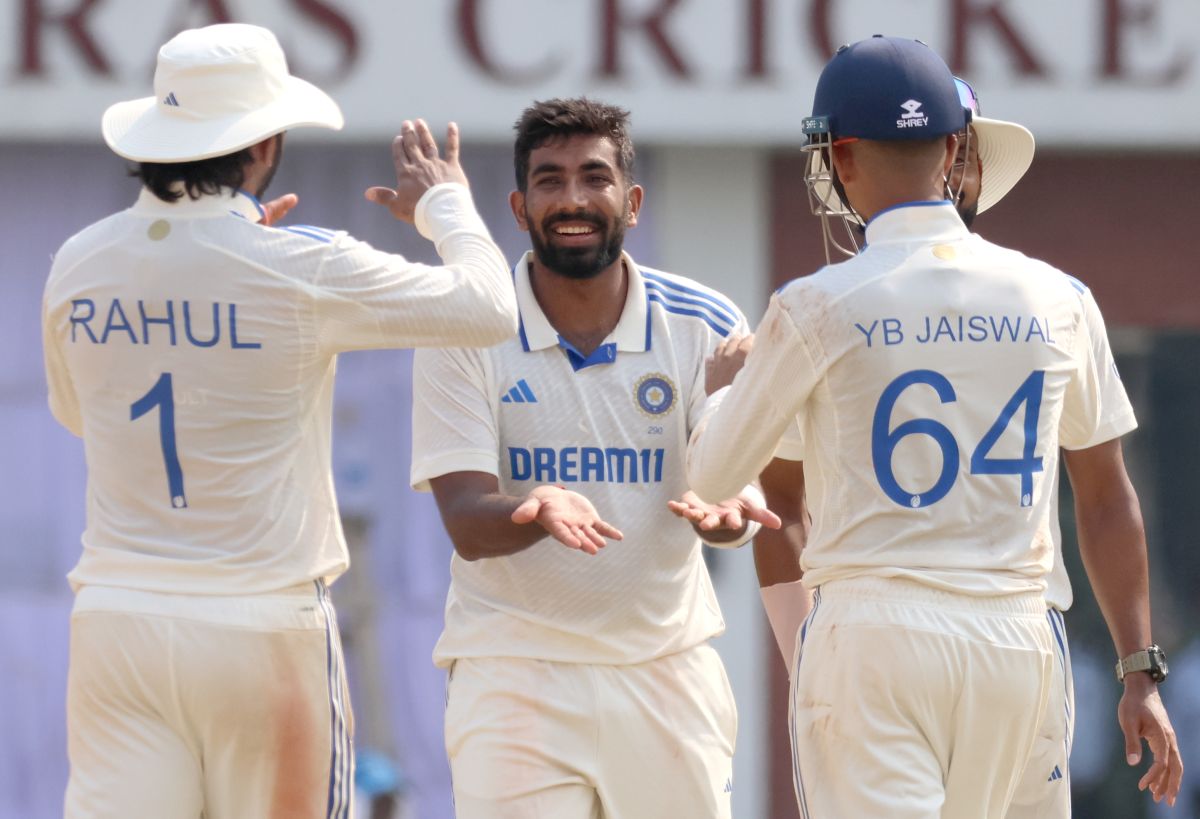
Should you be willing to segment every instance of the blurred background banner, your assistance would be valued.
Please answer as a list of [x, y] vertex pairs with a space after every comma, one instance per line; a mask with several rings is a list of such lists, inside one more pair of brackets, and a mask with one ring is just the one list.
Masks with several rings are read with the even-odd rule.
[[[426, 117], [439, 135], [451, 118], [463, 125], [464, 160], [480, 210], [510, 260], [528, 247], [507, 206], [512, 187], [511, 125], [528, 102], [551, 95], [588, 95], [629, 106], [646, 204], [627, 246], [645, 264], [688, 275], [726, 292], [755, 325], [773, 288], [824, 263], [817, 221], [810, 215], [801, 174], [798, 121], [809, 111], [816, 75], [836, 45], [880, 33], [918, 37], [938, 49], [980, 94], [984, 115], [1023, 122], [1038, 138], [1038, 154], [1026, 178], [974, 227], [987, 238], [1048, 260], [1091, 286], [1101, 307], [1141, 426], [1123, 441], [1145, 514], [1151, 553], [1156, 638], [1168, 652], [1173, 673], [1163, 687], [1189, 769], [1179, 807], [1167, 814], [1136, 790], [1137, 773], [1124, 766], [1111, 643], [1079, 563], [1068, 487], [1060, 504], [1076, 603], [1067, 613], [1078, 699], [1072, 778], [1077, 816], [1087, 819], [1200, 818], [1200, 496], [1200, 260], [1190, 239], [1200, 214], [1200, 12], [1194, 0], [266, 0], [0, 0], [0, 471], [0, 699], [10, 706], [0, 741], [0, 819], [60, 817], [66, 774], [64, 703], [70, 593], [63, 577], [78, 557], [85, 481], [82, 446], [54, 423], [46, 407], [39, 329], [41, 291], [53, 253], [70, 234], [134, 201], [138, 185], [99, 140], [99, 115], [112, 101], [150, 95], [155, 49], [182, 28], [226, 21], [262, 23], [276, 30], [297, 73], [329, 90], [347, 112], [345, 131], [291, 134], [271, 195], [295, 191], [302, 201], [288, 221], [347, 230], [381, 248], [433, 261], [429, 244], [362, 198], [364, 188], [392, 180], [388, 143], [403, 118]], [[335, 477], [352, 548], [352, 569], [333, 589], [343, 623], [361, 747], [374, 752], [362, 791], [373, 796], [377, 817], [447, 819], [453, 816], [441, 732], [444, 676], [429, 659], [441, 622], [451, 548], [430, 497], [409, 491], [410, 354], [374, 351], [341, 357], [334, 434]], [[738, 819], [795, 818], [787, 740], [784, 672], [761, 612], [750, 553], [713, 550], [709, 556], [729, 631], [718, 642], [740, 707], [733, 808]]]
[[278, 32], [296, 72], [320, 84], [340, 101], [352, 126], [342, 138], [387, 137], [412, 109], [437, 122], [454, 118], [476, 137], [504, 139], [514, 113], [532, 99], [589, 91], [638, 111], [639, 136], [655, 142], [789, 144], [820, 69], [838, 45], [877, 32], [921, 38], [942, 53], [956, 70], [988, 90], [986, 114], [1017, 112], [1045, 144], [1186, 144], [1200, 128], [1200, 105], [1172, 105], [1173, 100], [1200, 97], [1200, 18], [1194, 0], [577, 0], [155, 0], [7, 0], [0, 25], [6, 56], [0, 87], [0, 135], [15, 137], [91, 137], [109, 99], [147, 95], [154, 47], [181, 28], [229, 19], [266, 25]]

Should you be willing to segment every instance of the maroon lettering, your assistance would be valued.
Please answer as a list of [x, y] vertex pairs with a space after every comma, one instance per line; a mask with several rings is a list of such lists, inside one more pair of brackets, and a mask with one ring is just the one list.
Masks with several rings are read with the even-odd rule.
[[668, 16], [683, 0], [660, 0], [657, 8], [638, 18], [627, 17], [621, 10], [621, 0], [602, 0], [602, 42], [601, 63], [597, 74], [604, 79], [621, 77], [622, 73], [619, 55], [622, 32], [639, 29], [644, 31], [671, 74], [684, 79], [690, 75], [690, 70], [664, 33], [664, 22]]
[[767, 14], [766, 0], [746, 0], [747, 24], [747, 60], [744, 74], [745, 78], [766, 78], [769, 73], [767, 62], [766, 43]]
[[[1151, 0], [1134, 5], [1122, 0], [1104, 0], [1104, 7], [1101, 76], [1107, 78], [1126, 78], [1129, 72], [1124, 60], [1123, 40], [1122, 35], [1125, 28], [1135, 26], [1145, 29], [1155, 22], [1158, 9], [1157, 0]], [[1132, 78], [1143, 84], [1163, 86], [1177, 84], [1186, 74], [1191, 63], [1190, 55], [1176, 54], [1175, 58], [1157, 73]]]
[[827, 61], [833, 57], [836, 48], [830, 27], [830, 0], [813, 0], [810, 8], [809, 19], [809, 32], [814, 46], [822, 62]]
[[1048, 72], [1026, 44], [1002, 9], [1004, 0], [976, 4], [970, 0], [952, 0], [952, 43], [950, 66], [956, 74], [970, 74], [970, 49], [968, 41], [972, 30], [978, 25], [987, 24], [992, 28], [1011, 53], [1018, 73], [1027, 76], [1045, 76]]
[[185, 29], [221, 23], [227, 23], [234, 22], [233, 17], [225, 6], [223, 0], [187, 0], [177, 11], [162, 41], [163, 43]]
[[[185, 29], [213, 24], [234, 22], [233, 18], [224, 4], [223, 0], [186, 0], [182, 7], [178, 9], [160, 42], [166, 42]], [[198, 18], [196, 12], [203, 11], [203, 16]], [[150, 71], [154, 71], [153, 62]]]
[[23, 0], [21, 32], [22, 36], [19, 74], [26, 76], [44, 76], [45, 70], [41, 47], [41, 37], [45, 28], [52, 25], [61, 26], [74, 47], [78, 51], [92, 71], [103, 76], [112, 76], [111, 65], [85, 26], [85, 18], [99, 0], [84, 0], [72, 11], [50, 15], [43, 10], [41, 0]]
[[341, 44], [341, 57], [337, 67], [329, 79], [341, 79], [346, 77], [359, 59], [359, 41], [357, 31], [349, 19], [336, 8], [321, 0], [292, 0], [293, 4], [299, 12], [310, 19], [332, 35]]
[[472, 62], [486, 74], [499, 82], [516, 85], [529, 83], [557, 72], [561, 61], [550, 55], [539, 64], [521, 69], [502, 66], [486, 52], [481, 35], [479, 21], [479, 7], [482, 0], [459, 0], [458, 13], [458, 32], [461, 44]]

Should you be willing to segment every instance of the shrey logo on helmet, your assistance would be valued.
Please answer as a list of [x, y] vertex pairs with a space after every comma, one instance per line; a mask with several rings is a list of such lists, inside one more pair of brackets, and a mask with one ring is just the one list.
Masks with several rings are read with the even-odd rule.
[[922, 104], [919, 100], [910, 99], [900, 105], [905, 111], [897, 121], [897, 128], [924, 127], [928, 122], [930, 118], [920, 111]]

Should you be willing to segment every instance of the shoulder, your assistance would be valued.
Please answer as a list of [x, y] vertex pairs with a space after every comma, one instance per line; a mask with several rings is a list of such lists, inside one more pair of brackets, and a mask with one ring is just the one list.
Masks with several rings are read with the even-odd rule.
[[52, 260], [51, 277], [61, 276], [93, 253], [119, 240], [121, 235], [121, 224], [127, 211], [122, 211], [111, 215], [82, 229], [67, 239], [54, 255]]
[[671, 318], [702, 323], [721, 336], [725, 336], [746, 323], [743, 314], [731, 300], [717, 290], [682, 276], [639, 265], [649, 304]]
[[1062, 295], [1084, 301], [1092, 298], [1090, 289], [1083, 281], [1045, 261], [1029, 256], [1020, 251], [989, 242], [975, 234], [973, 238], [977, 246], [986, 252], [990, 261], [1001, 264], [1013, 272], [1028, 278], [1031, 283], [1046, 290], [1056, 290]]
[[246, 221], [244, 230], [249, 231], [238, 238], [226, 232], [222, 235], [228, 238], [227, 251], [292, 277], [305, 280], [316, 276], [322, 271], [369, 269], [385, 262], [383, 254], [364, 242], [357, 240], [344, 231], [309, 225], [283, 225], [269, 226]]
[[333, 244], [338, 241], [356, 242], [344, 231], [337, 231], [312, 225], [282, 225], [274, 229], [279, 232], [285, 234], [285, 239], [295, 238], [300, 241], [306, 240], [323, 244]]

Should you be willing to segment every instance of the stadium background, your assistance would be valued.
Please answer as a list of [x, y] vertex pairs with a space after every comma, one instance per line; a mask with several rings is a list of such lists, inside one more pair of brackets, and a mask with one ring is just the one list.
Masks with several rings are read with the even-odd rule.
[[[363, 188], [391, 179], [387, 144], [402, 118], [424, 116], [440, 132], [451, 118], [463, 126], [467, 167], [480, 208], [510, 259], [526, 247], [508, 212], [511, 122], [532, 99], [586, 93], [630, 107], [647, 203], [628, 247], [647, 264], [690, 275], [727, 292], [755, 324], [773, 287], [822, 263], [818, 230], [804, 199], [796, 132], [821, 66], [835, 45], [879, 32], [919, 37], [938, 49], [980, 93], [985, 115], [1021, 121], [1039, 138], [1038, 155], [1026, 179], [976, 226], [984, 235], [1055, 263], [1093, 286], [1142, 425], [1125, 443], [1151, 543], [1156, 637], [1170, 655], [1173, 676], [1163, 689], [1193, 773], [1200, 765], [1200, 508], [1195, 464], [1200, 458], [1200, 286], [1189, 232], [1200, 210], [1200, 17], [1194, 0], [576, 0], [69, 0], [3, 0], [0, 9], [0, 440], [0, 696], [7, 710], [0, 738], [0, 817], [43, 819], [59, 815], [66, 770], [63, 712], [70, 596], [63, 577], [77, 558], [84, 486], [81, 445], [53, 423], [46, 408], [39, 339], [39, 297], [52, 252], [73, 231], [132, 202], [137, 186], [98, 139], [99, 114], [113, 101], [149, 94], [154, 48], [182, 27], [232, 20], [267, 24], [279, 34], [297, 73], [325, 87], [343, 105], [349, 125], [341, 134], [294, 133], [272, 193], [298, 192], [302, 202], [290, 221], [344, 229], [385, 249], [431, 261], [427, 244], [361, 199]], [[451, 817], [440, 731], [444, 679], [428, 659], [440, 625], [450, 550], [430, 498], [408, 491], [409, 354], [382, 351], [342, 357], [335, 420], [336, 475], [355, 564], [334, 589], [347, 634], [360, 744], [393, 758], [405, 776], [405, 815], [433, 819]], [[740, 720], [734, 796], [737, 817], [793, 817], [782, 670], [762, 617], [749, 552], [712, 553], [712, 568], [730, 631], [718, 641], [738, 698]], [[1067, 501], [1064, 528], [1077, 601], [1067, 616], [1075, 665], [1078, 717], [1072, 768], [1077, 817], [1168, 816], [1135, 790], [1136, 776], [1123, 764], [1108, 636], [1081, 571]], [[1200, 775], [1190, 774], [1174, 818], [1200, 819]]]

